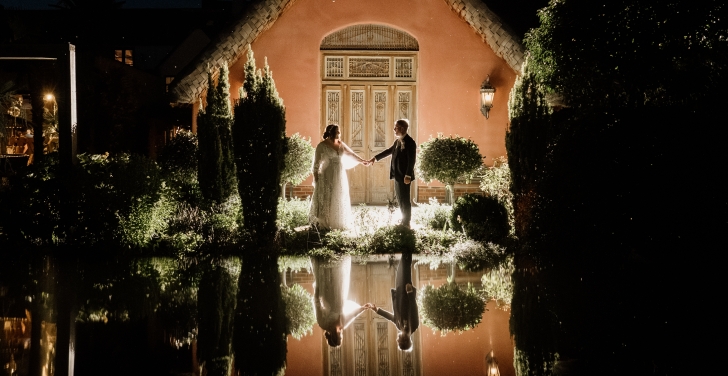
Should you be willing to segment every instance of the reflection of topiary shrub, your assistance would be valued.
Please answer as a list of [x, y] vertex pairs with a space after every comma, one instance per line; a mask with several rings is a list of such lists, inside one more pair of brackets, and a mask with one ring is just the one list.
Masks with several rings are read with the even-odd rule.
[[295, 185], [299, 184], [311, 174], [311, 168], [315, 150], [311, 144], [310, 139], [306, 140], [297, 133], [290, 137], [286, 137], [287, 147], [287, 151], [285, 155], [285, 166], [281, 172], [282, 194], [285, 194], [285, 188], [286, 184], [290, 184]]
[[282, 297], [285, 304], [286, 324], [286, 333], [298, 339], [312, 332], [312, 328], [316, 321], [313, 307], [311, 303], [313, 297], [304, 288], [297, 284], [295, 284], [289, 288], [282, 287]]
[[485, 303], [475, 289], [470, 285], [466, 288], [461, 287], [454, 283], [448, 283], [436, 289], [429, 284], [423, 288], [419, 297], [420, 315], [423, 324], [440, 331], [444, 334], [450, 331], [465, 331], [475, 327], [481, 322], [482, 315], [485, 310]]
[[496, 300], [499, 308], [507, 309], [510, 307], [513, 297], [513, 284], [512, 275], [515, 269], [513, 261], [513, 257], [509, 257], [496, 268], [491, 269], [489, 272], [484, 274], [481, 278], [484, 296], [489, 299], [491, 298]]
[[446, 224], [450, 217], [451, 206], [447, 205], [443, 205], [438, 202], [436, 198], [431, 197], [428, 204], [419, 204], [419, 210], [413, 213], [413, 221], [417, 224], [433, 229], [441, 230], [444, 229]]
[[466, 194], [458, 199], [453, 206], [451, 217], [451, 222], [454, 230], [465, 232], [470, 238], [480, 241], [488, 241], [500, 244], [508, 235], [509, 231], [508, 214], [506, 209], [503, 204], [493, 197], [486, 197], [473, 194]]
[[451, 247], [451, 251], [454, 255], [458, 265], [462, 270], [471, 271], [476, 271], [495, 268], [499, 267], [504, 261], [506, 256], [504, 248], [490, 242], [483, 243], [470, 240], [458, 243]]
[[426, 183], [437, 180], [445, 184], [448, 191], [448, 202], [452, 203], [452, 187], [459, 180], [469, 181], [482, 164], [482, 157], [477, 146], [472, 140], [457, 136], [453, 137], [446, 137], [439, 133], [438, 138], [431, 138], [419, 147], [419, 154], [416, 164], [416, 175]]

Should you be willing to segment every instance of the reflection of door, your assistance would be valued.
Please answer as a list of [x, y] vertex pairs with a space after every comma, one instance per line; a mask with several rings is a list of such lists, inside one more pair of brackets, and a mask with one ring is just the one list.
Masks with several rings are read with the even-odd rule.
[[[335, 349], [329, 348], [324, 339], [327, 375], [356, 376], [374, 375], [401, 376], [413, 376], [421, 374], [420, 357], [421, 351], [419, 329], [413, 336], [413, 352], [403, 352], [399, 350], [396, 342], [397, 330], [393, 324], [369, 309], [356, 319], [344, 332], [344, 340], [341, 347]], [[391, 267], [385, 262], [371, 262], [366, 265], [352, 264], [349, 299], [361, 304], [370, 302], [391, 312], [392, 306], [390, 289], [394, 287], [397, 262]]]
[[[358, 155], [365, 159], [369, 159], [390, 146], [394, 142], [393, 125], [397, 119], [404, 118], [411, 120], [409, 134], [416, 138], [416, 88], [415, 75], [416, 60], [414, 55], [396, 55], [384, 57], [379, 54], [375, 57], [339, 56], [324, 56], [325, 65], [323, 74], [322, 95], [322, 131], [328, 123], [341, 125], [342, 138]], [[369, 167], [358, 166], [348, 171], [351, 199], [352, 203], [386, 204], [387, 200], [394, 198], [393, 184], [389, 179], [389, 159]]]

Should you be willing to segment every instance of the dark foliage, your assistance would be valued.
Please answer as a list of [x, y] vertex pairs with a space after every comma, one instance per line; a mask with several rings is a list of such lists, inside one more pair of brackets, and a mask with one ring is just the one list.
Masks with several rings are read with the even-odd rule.
[[165, 181], [170, 188], [170, 196], [180, 203], [186, 203], [196, 206], [201, 200], [201, 194], [197, 176], [198, 160], [196, 157], [198, 154], [198, 140], [197, 135], [189, 131], [179, 131], [164, 147], [158, 157], [157, 160], [163, 172]]
[[195, 174], [196, 179], [198, 160], [192, 156], [197, 156], [198, 148], [198, 139], [197, 135], [189, 131], [180, 131], [167, 143], [158, 156], [157, 161], [162, 168], [171, 171], [178, 171], [187, 174]]
[[260, 252], [248, 253], [243, 262], [239, 280], [238, 303], [235, 318], [235, 332], [234, 341], [235, 365], [241, 375], [276, 375], [283, 374], [286, 362], [287, 330], [284, 304], [282, 299], [280, 275], [274, 249], [264, 249]]
[[457, 231], [463, 231], [472, 239], [484, 242], [503, 243], [508, 235], [510, 228], [508, 221], [508, 214], [505, 206], [494, 197], [488, 197], [475, 194], [467, 194], [458, 198], [453, 207], [450, 220], [452, 224], [452, 228]]
[[200, 282], [198, 304], [199, 317], [198, 356], [208, 375], [212, 376], [216, 375], [225, 376], [229, 375], [232, 361], [232, 350], [233, 324], [238, 288], [238, 273], [239, 261], [235, 259], [230, 259], [219, 263], [215, 262], [205, 266]]
[[540, 12], [541, 26], [528, 34], [525, 40], [539, 79], [547, 85], [548, 89], [564, 95], [567, 102], [573, 106], [602, 106], [631, 107], [648, 105], [677, 106], [694, 103], [708, 97], [711, 92], [721, 87], [719, 76], [725, 80], [728, 69], [725, 63], [727, 55], [728, 20], [725, 16], [727, 9], [723, 1], [709, 0], [700, 2], [644, 0], [640, 1], [620, 0], [605, 2], [573, 1], [553, 1]]
[[245, 67], [245, 80], [239, 103], [235, 107], [235, 121], [233, 129], [234, 150], [239, 182], [238, 189], [245, 218], [245, 228], [257, 239], [263, 242], [272, 240], [276, 232], [277, 202], [280, 193], [281, 173], [283, 169], [286, 150], [285, 131], [285, 109], [275, 87], [271, 72], [266, 64], [263, 73], [256, 71], [252, 50], [249, 50], [248, 57]]
[[[725, 176], [717, 162], [725, 160], [725, 130], [720, 126], [721, 104], [728, 100], [724, 91], [728, 61], [723, 4], [651, 1], [600, 3], [555, 0], [542, 14], [542, 26], [532, 32], [527, 42], [532, 56], [511, 95], [511, 126], [507, 136], [508, 161], [512, 172], [517, 245], [511, 325], [516, 347], [516, 366], [520, 374], [547, 374], [570, 371], [579, 374], [613, 374], [627, 370], [634, 374], [671, 374], [674, 367], [669, 355], [671, 296], [667, 286], [678, 255], [692, 249], [711, 248], [714, 235], [726, 232]], [[561, 93], [570, 107], [551, 113], [545, 103], [545, 92]], [[701, 124], [702, 132], [687, 132], [687, 124]]]

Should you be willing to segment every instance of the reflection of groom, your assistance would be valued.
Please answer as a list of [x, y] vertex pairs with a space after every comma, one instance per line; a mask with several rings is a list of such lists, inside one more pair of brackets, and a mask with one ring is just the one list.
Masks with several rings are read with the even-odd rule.
[[373, 157], [369, 162], [373, 163], [391, 155], [392, 157], [390, 168], [390, 179], [394, 179], [395, 183], [395, 193], [399, 204], [402, 217], [402, 225], [409, 227], [411, 215], [410, 184], [414, 176], [414, 170], [416, 155], [416, 142], [407, 133], [409, 123], [407, 119], [400, 119], [395, 122], [394, 129], [396, 139], [392, 146]]
[[411, 273], [412, 253], [403, 253], [398, 266], [396, 274], [396, 284], [395, 288], [391, 290], [392, 297], [393, 313], [384, 310], [373, 305], [369, 306], [381, 316], [394, 323], [399, 331], [397, 341], [400, 349], [404, 351], [411, 350], [412, 346], [411, 336], [417, 329], [419, 325], [418, 309], [416, 298], [416, 290], [412, 285]]

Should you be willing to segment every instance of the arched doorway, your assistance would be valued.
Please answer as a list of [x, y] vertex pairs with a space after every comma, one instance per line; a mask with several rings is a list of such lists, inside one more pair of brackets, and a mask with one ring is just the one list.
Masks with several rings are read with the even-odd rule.
[[[393, 141], [393, 124], [397, 119], [406, 118], [410, 120], [409, 134], [416, 139], [417, 127], [417, 78], [419, 45], [415, 38], [404, 32], [387, 26], [367, 24], [351, 26], [328, 35], [321, 42], [321, 134], [327, 124], [340, 124], [342, 133], [342, 138], [358, 155], [368, 159], [390, 146]], [[393, 186], [389, 179], [389, 163], [378, 163], [369, 168], [356, 168], [348, 171], [352, 203], [383, 204], [394, 197]]]

